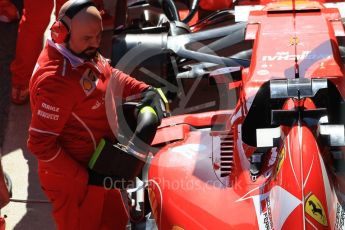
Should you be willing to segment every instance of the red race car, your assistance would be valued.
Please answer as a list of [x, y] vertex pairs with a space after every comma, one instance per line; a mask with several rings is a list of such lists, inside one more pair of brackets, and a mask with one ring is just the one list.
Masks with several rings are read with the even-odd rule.
[[136, 4], [127, 9], [129, 13], [142, 9], [143, 16], [133, 20], [114, 35], [112, 64], [147, 82], [164, 88], [171, 102], [172, 116], [164, 118], [151, 145], [152, 154], [142, 178], [146, 187], [152, 213], [158, 229], [339, 229], [345, 229], [345, 161], [344, 157], [345, 135], [344, 127], [345, 123], [345, 54], [344, 5], [341, 1], [253, 1], [247, 0], [227, 4], [228, 9], [205, 8], [205, 1], [193, 1], [187, 18], [193, 18], [196, 12], [215, 10], [192, 24], [178, 17], [179, 8], [175, 6], [173, 1], [166, 1], [160, 10], [155, 4]]

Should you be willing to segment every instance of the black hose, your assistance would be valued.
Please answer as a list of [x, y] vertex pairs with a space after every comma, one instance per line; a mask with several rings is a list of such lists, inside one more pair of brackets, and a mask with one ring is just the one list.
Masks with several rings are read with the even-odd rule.
[[152, 108], [152, 112], [149, 111], [145, 112], [140, 112], [144, 110], [142, 110], [138, 113], [136, 130], [135, 130], [134, 134], [129, 143], [133, 144], [130, 148], [135, 148], [136, 151], [141, 152], [147, 152], [150, 145], [156, 133], [157, 128], [159, 124], [158, 118], [156, 114]]
[[163, 0], [162, 3], [162, 7], [164, 12], [170, 21], [180, 21], [180, 19], [178, 11], [175, 4], [174, 4], [173, 0]]
[[188, 24], [190, 21], [194, 16], [198, 9], [199, 1], [201, 0], [193, 0], [192, 5], [191, 3], [190, 11], [187, 17], [185, 19], [184, 18], [182, 22]]

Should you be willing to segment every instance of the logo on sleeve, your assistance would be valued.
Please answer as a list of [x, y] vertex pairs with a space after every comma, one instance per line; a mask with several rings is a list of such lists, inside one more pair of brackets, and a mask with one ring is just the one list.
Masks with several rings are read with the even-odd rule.
[[84, 92], [87, 96], [91, 94], [94, 90], [96, 87], [98, 80], [98, 79], [95, 75], [91, 70], [92, 69], [87, 69], [84, 73], [81, 79], [80, 78], [80, 83]]
[[41, 109], [38, 109], [37, 114], [39, 116], [43, 118], [51, 120], [55, 120], [55, 121], [59, 120], [59, 114], [55, 114], [55, 113], [59, 113], [60, 109], [59, 107], [53, 106], [43, 102], [41, 105]]

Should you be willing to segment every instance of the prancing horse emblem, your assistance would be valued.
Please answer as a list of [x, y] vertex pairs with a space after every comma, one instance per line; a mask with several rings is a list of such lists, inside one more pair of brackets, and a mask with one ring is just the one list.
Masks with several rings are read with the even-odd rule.
[[322, 211], [321, 206], [318, 207], [320, 208], [317, 207], [315, 203], [311, 200], [309, 200], [308, 203], [311, 207], [312, 205], [312, 210], [313, 214], [318, 213], [319, 213], [319, 214], [323, 219], [324, 217], [324, 215]]
[[310, 193], [309, 194], [307, 197], [305, 204], [305, 212], [309, 214], [310, 216], [311, 217], [319, 223], [324, 226], [328, 226], [327, 215], [327, 214], [324, 209], [320, 200], [314, 194]]

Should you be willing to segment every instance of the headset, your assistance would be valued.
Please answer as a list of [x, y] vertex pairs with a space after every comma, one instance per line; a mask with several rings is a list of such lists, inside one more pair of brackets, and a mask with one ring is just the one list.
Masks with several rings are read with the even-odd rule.
[[[59, 14], [59, 18], [53, 24], [50, 29], [51, 31], [51, 37], [54, 42], [60, 44], [67, 42], [69, 40], [70, 32], [70, 27], [69, 29], [70, 22], [75, 15], [82, 10], [90, 6], [96, 6], [95, 3], [90, 0], [74, 0], [71, 4], [66, 10], [64, 14], [65, 15], [60, 16]], [[65, 20], [64, 22], [64, 18], [67, 18], [68, 23]]]

